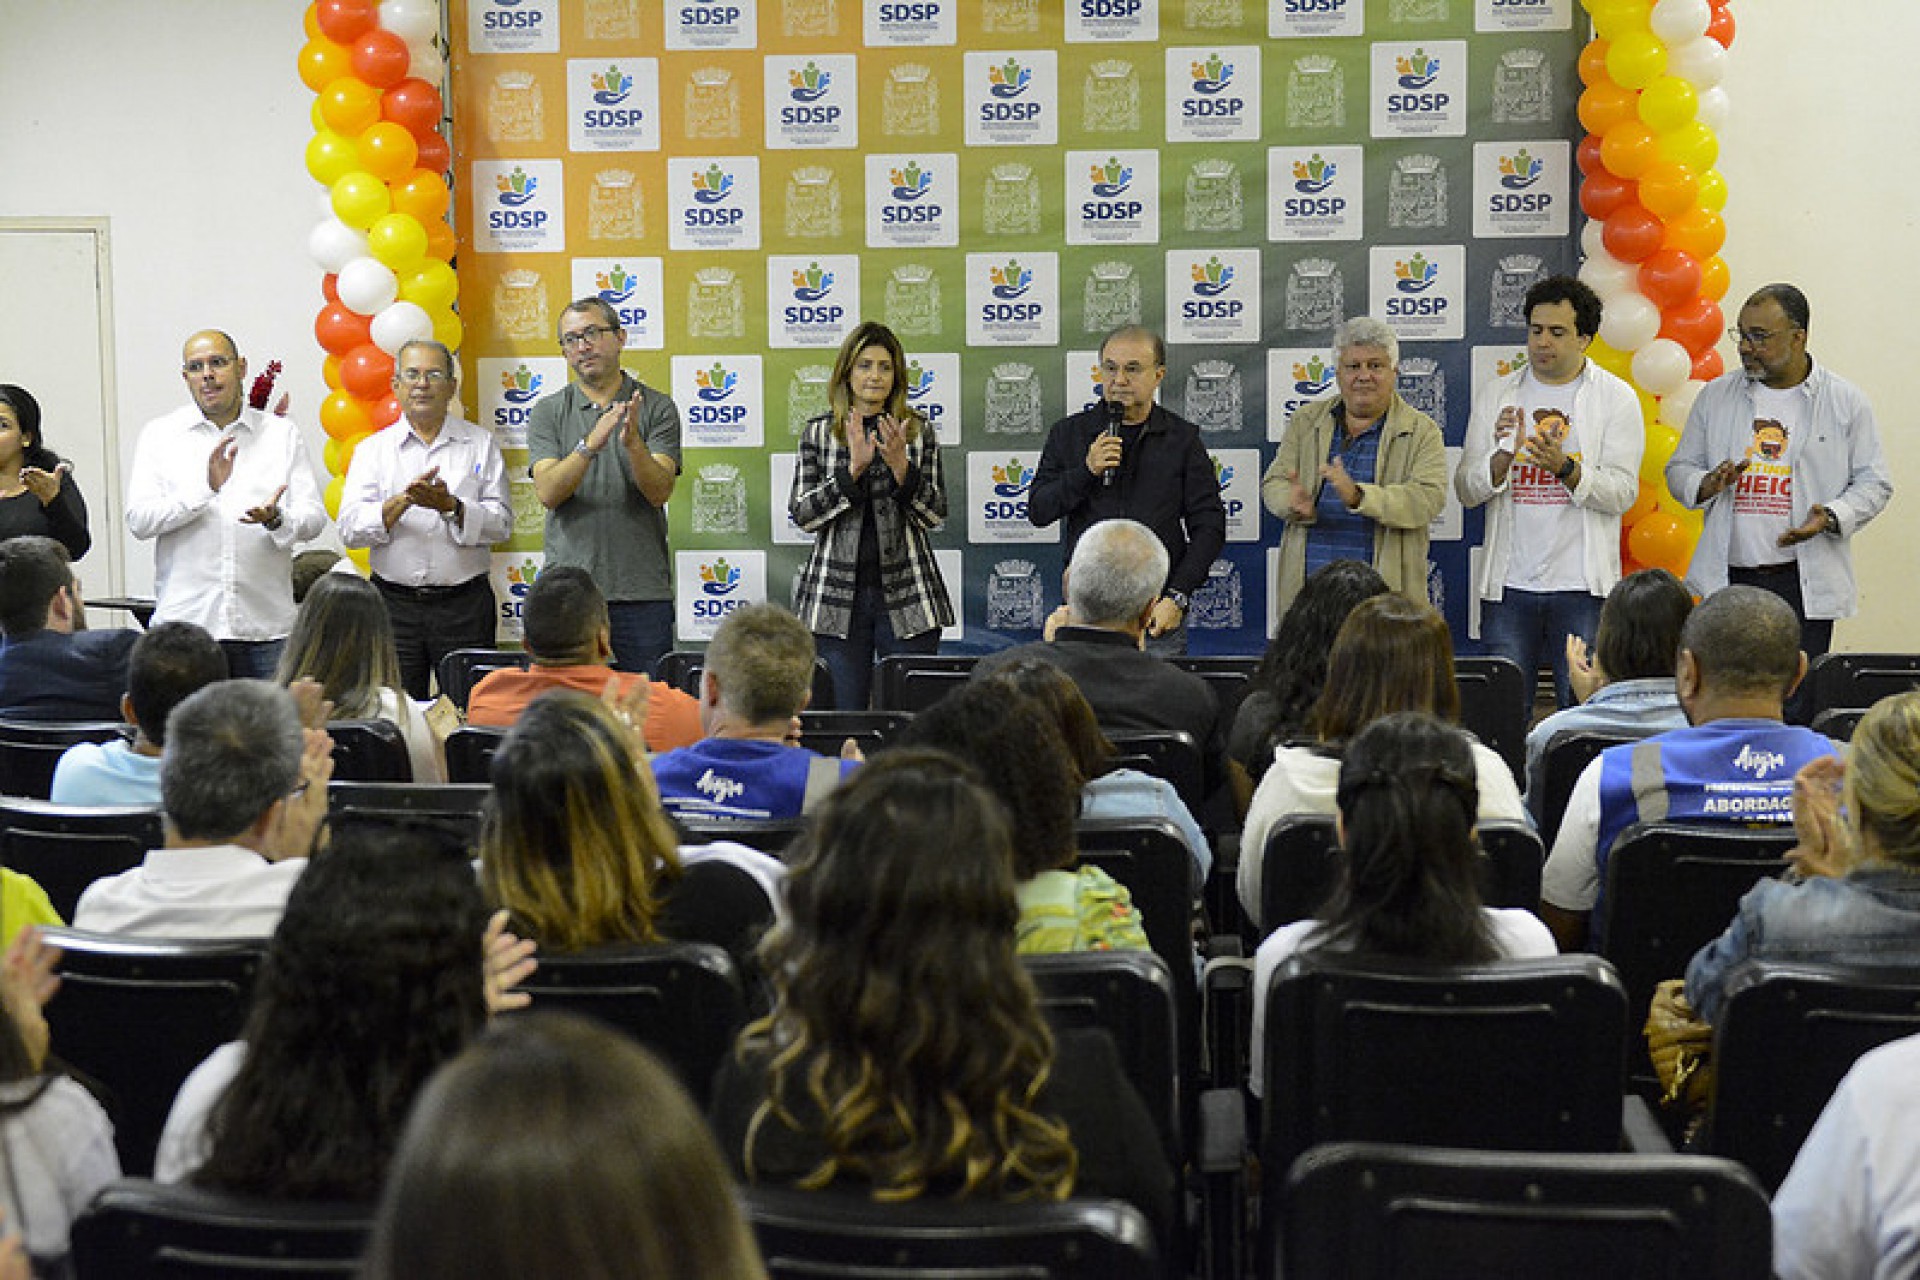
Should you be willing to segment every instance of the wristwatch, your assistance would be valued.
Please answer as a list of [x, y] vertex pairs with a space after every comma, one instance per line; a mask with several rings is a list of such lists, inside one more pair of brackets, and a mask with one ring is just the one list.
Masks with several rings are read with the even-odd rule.
[[1822, 532], [1838, 536], [1841, 532], [1841, 526], [1837, 516], [1831, 508], [1823, 506], [1824, 522]]
[[600, 450], [589, 447], [587, 441], [584, 437], [573, 449], [573, 453], [586, 457], [590, 459], [599, 456]]
[[1564, 483], [1572, 473], [1577, 464], [1573, 458], [1568, 457], [1563, 460], [1562, 464], [1554, 473], [1556, 478]]
[[1190, 611], [1190, 597], [1187, 593], [1171, 589], [1167, 589], [1163, 594], [1164, 598], [1175, 604], [1184, 615]]

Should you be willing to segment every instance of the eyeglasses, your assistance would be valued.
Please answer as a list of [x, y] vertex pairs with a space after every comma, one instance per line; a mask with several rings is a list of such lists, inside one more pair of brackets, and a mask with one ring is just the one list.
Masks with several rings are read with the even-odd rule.
[[617, 332], [615, 328], [609, 326], [595, 325], [570, 333], [562, 333], [559, 338], [559, 344], [563, 350], [595, 343], [603, 336]]
[[1122, 365], [1112, 362], [1103, 363], [1102, 372], [1109, 379], [1123, 375], [1130, 380], [1141, 378], [1150, 372], [1159, 369], [1159, 365], [1149, 366], [1137, 361]]
[[435, 386], [450, 381], [450, 375], [445, 371], [438, 369], [419, 370], [410, 368], [401, 370], [396, 375], [396, 379], [400, 384], [413, 385], [424, 382], [430, 386]]
[[1749, 345], [1757, 347], [1767, 344], [1775, 338], [1796, 331], [1795, 327], [1776, 331], [1732, 327], [1727, 330], [1727, 337], [1737, 345]]
[[197, 376], [208, 371], [221, 372], [233, 366], [233, 358], [222, 355], [197, 359], [183, 365], [183, 371], [190, 376]]

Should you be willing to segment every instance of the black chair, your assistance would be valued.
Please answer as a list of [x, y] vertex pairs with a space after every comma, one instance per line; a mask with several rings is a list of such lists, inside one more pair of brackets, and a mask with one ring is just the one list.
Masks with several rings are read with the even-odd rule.
[[676, 817], [674, 821], [682, 836], [681, 843], [691, 845], [705, 844], [720, 841], [731, 841], [783, 859], [793, 843], [808, 827], [809, 819], [804, 817], [761, 819], [696, 818]]
[[102, 1089], [112, 1118], [123, 1171], [135, 1177], [150, 1173], [162, 1126], [181, 1082], [217, 1047], [240, 1036], [265, 940], [227, 941], [136, 940], [66, 929], [48, 929], [46, 940], [64, 949], [61, 989], [46, 1011], [55, 1053]]
[[1868, 708], [1856, 707], [1832, 707], [1817, 712], [1812, 718], [1810, 727], [1816, 732], [1838, 741], [1849, 741]]
[[1169, 1158], [1177, 1167], [1183, 1155], [1177, 1012], [1174, 985], [1163, 963], [1156, 955], [1114, 951], [1022, 956], [1022, 961], [1038, 989], [1043, 1013], [1056, 1030], [1100, 1028], [1112, 1036], [1125, 1072], [1162, 1132]]
[[329, 784], [329, 811], [332, 818], [367, 817], [427, 823], [444, 828], [471, 847], [477, 845], [482, 809], [491, 788], [484, 784], [458, 783], [447, 784], [337, 781]]
[[137, 867], [147, 851], [161, 846], [164, 836], [161, 810], [143, 806], [86, 807], [57, 805], [47, 801], [0, 796], [0, 865], [32, 878], [42, 887], [62, 919], [71, 920], [80, 896], [93, 881]]
[[1576, 730], [1554, 733], [1544, 752], [1540, 794], [1527, 796], [1529, 807], [1538, 822], [1542, 843], [1550, 850], [1560, 828], [1572, 790], [1585, 768], [1607, 748], [1638, 739], [1615, 734]]
[[1867, 708], [1886, 696], [1907, 691], [1920, 685], [1920, 653], [1828, 653], [1813, 661], [1796, 700], [1809, 718], [1831, 708]]
[[412, 767], [406, 741], [397, 725], [384, 719], [348, 719], [328, 722], [327, 731], [333, 739], [334, 778], [346, 781], [404, 783], [412, 781]]
[[468, 725], [456, 729], [448, 736], [444, 745], [449, 783], [491, 784], [490, 762], [508, 730], [501, 727]]
[[966, 682], [979, 659], [971, 655], [892, 655], [880, 659], [874, 691], [874, 705], [877, 709], [919, 713]]
[[845, 740], [854, 738], [864, 755], [871, 756], [913, 719], [909, 712], [878, 710], [827, 710], [810, 708], [801, 713], [801, 745], [822, 755], [837, 756]]
[[1183, 730], [1128, 730], [1107, 730], [1106, 736], [1116, 749], [1115, 765], [1134, 768], [1172, 784], [1190, 812], [1198, 817], [1203, 811], [1206, 797], [1204, 758], [1192, 735]]
[[[1635, 1019], [1643, 1019], [1659, 981], [1682, 976], [1694, 953], [1721, 934], [1734, 917], [1740, 899], [1757, 881], [1785, 870], [1784, 853], [1794, 843], [1791, 831], [1783, 827], [1757, 829], [1672, 823], [1648, 823], [1632, 826], [1616, 840], [1608, 859], [1600, 933], [1600, 952], [1612, 962], [1626, 988]], [[1644, 1044], [1636, 1038], [1631, 1047], [1634, 1074], [1646, 1076]]]
[[1493, 655], [1469, 655], [1455, 658], [1455, 680], [1459, 694], [1462, 725], [1505, 760], [1517, 779], [1524, 776], [1526, 730], [1533, 712], [1534, 687], [1530, 673], [1523, 673], [1511, 659]]
[[[698, 699], [701, 695], [705, 656], [704, 651], [676, 650], [663, 655], [654, 678]], [[823, 658], [815, 657], [809, 703], [809, 709], [832, 710], [837, 708], [836, 694], [831, 671]]]
[[130, 1177], [106, 1186], [73, 1224], [71, 1236], [76, 1273], [83, 1280], [253, 1280], [259, 1277], [355, 1277], [370, 1234], [373, 1206], [244, 1198], [183, 1184], [163, 1185]]
[[1201, 677], [1214, 692], [1222, 724], [1231, 724], [1239, 706], [1249, 687], [1251, 679], [1261, 660], [1260, 655], [1201, 655], [1181, 654], [1167, 659], [1173, 665]]
[[1165, 1277], [1151, 1225], [1134, 1207], [1115, 1200], [1088, 1199], [1049, 1204], [1012, 1204], [931, 1198], [882, 1205], [856, 1193], [799, 1191], [751, 1186], [742, 1191], [743, 1209], [758, 1241], [771, 1280], [818, 1280], [829, 1276], [875, 1280], [1158, 1280]]
[[1771, 1224], [1766, 1196], [1746, 1171], [1729, 1161], [1697, 1156], [1488, 1152], [1340, 1142], [1304, 1154], [1287, 1175], [1282, 1252], [1287, 1280], [1451, 1280], [1463, 1277], [1552, 1277], [1557, 1280], [1767, 1280], [1771, 1272]]
[[1805, 1139], [1842, 1078], [1860, 1056], [1881, 1044], [1920, 1032], [1920, 974], [1910, 967], [1751, 961], [1732, 974], [1714, 1038], [1715, 1085], [1706, 1149], [1745, 1164], [1770, 1194], [1778, 1189]]
[[440, 690], [464, 713], [473, 687], [490, 672], [501, 669], [527, 669], [532, 659], [524, 650], [468, 648], [453, 650], [443, 656], [437, 667], [437, 677]]
[[1126, 889], [1140, 916], [1153, 951], [1166, 964], [1177, 991], [1194, 992], [1192, 855], [1177, 828], [1164, 818], [1132, 819], [1080, 819], [1075, 826], [1081, 862], [1101, 868]]
[[44, 722], [0, 719], [0, 794], [40, 799], [49, 798], [53, 773], [60, 757], [70, 747], [82, 742], [108, 742], [129, 736], [130, 726], [113, 721]]
[[676, 943], [607, 947], [572, 953], [541, 952], [538, 968], [520, 987], [532, 997], [532, 1008], [559, 1008], [591, 1017], [632, 1037], [671, 1064], [681, 1082], [704, 1110], [716, 1071], [745, 1019], [745, 995], [736, 965], [720, 947], [704, 943]]

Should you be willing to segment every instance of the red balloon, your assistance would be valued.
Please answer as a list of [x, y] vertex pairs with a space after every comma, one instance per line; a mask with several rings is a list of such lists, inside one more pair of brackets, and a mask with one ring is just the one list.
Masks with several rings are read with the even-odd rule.
[[418, 137], [438, 131], [443, 111], [441, 95], [431, 84], [419, 78], [404, 78], [384, 92], [381, 110], [385, 119], [400, 124]]
[[337, 289], [337, 273], [328, 273], [322, 277], [321, 286], [325, 300], [329, 303], [339, 303]]
[[376, 403], [369, 403], [368, 407], [375, 430], [383, 428], [397, 421], [402, 413], [397, 398], [390, 393]]
[[1588, 134], [1580, 142], [1576, 151], [1576, 161], [1580, 172], [1584, 175], [1591, 176], [1603, 170], [1601, 155], [1601, 135]]
[[435, 173], [443, 174], [449, 170], [451, 163], [451, 151], [446, 139], [437, 132], [417, 136], [417, 148], [416, 167]]
[[1690, 255], [1677, 249], [1660, 248], [1645, 258], [1640, 267], [1638, 277], [1640, 291], [1664, 312], [1698, 296], [1701, 280], [1700, 264]]
[[369, 317], [361, 316], [337, 301], [323, 308], [315, 319], [315, 337], [324, 349], [335, 355], [344, 356], [354, 348], [371, 342]]
[[1673, 339], [1686, 348], [1690, 356], [1697, 359], [1717, 346], [1725, 326], [1724, 314], [1716, 301], [1703, 297], [1695, 297], [1663, 310], [1663, 320], [1658, 336]]
[[1605, 219], [1601, 239], [1609, 253], [1622, 262], [1637, 263], [1644, 261], [1661, 247], [1664, 230], [1658, 218], [1637, 203], [1629, 203], [1617, 209]]
[[391, 392], [391, 383], [395, 367], [394, 359], [370, 341], [347, 352], [341, 363], [341, 380], [343, 388], [357, 398], [374, 403]]
[[375, 88], [386, 89], [395, 86], [405, 78], [410, 64], [411, 56], [404, 40], [391, 31], [379, 27], [366, 31], [352, 46], [351, 59], [355, 74]]
[[1706, 36], [1715, 40], [1729, 49], [1735, 35], [1735, 22], [1729, 6], [1721, 6], [1713, 9], [1712, 15], [1705, 31]]
[[1580, 187], [1579, 204], [1590, 219], [1604, 221], [1617, 210], [1637, 203], [1637, 183], [1621, 178], [1603, 169], [1585, 178]]
[[374, 0], [319, 0], [315, 12], [316, 21], [323, 33], [332, 41], [349, 47], [363, 34], [377, 24], [377, 6]]
[[1710, 349], [1693, 360], [1690, 375], [1691, 380], [1702, 381], [1709, 381], [1722, 375], [1725, 371], [1725, 365], [1718, 348]]

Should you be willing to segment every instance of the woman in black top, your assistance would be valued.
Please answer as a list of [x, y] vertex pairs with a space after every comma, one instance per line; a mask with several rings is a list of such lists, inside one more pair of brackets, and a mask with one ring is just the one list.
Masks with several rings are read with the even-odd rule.
[[68, 464], [44, 445], [39, 404], [25, 389], [13, 384], [0, 384], [0, 539], [30, 534], [49, 536], [63, 544], [72, 560], [83, 558], [91, 544], [86, 507]]

